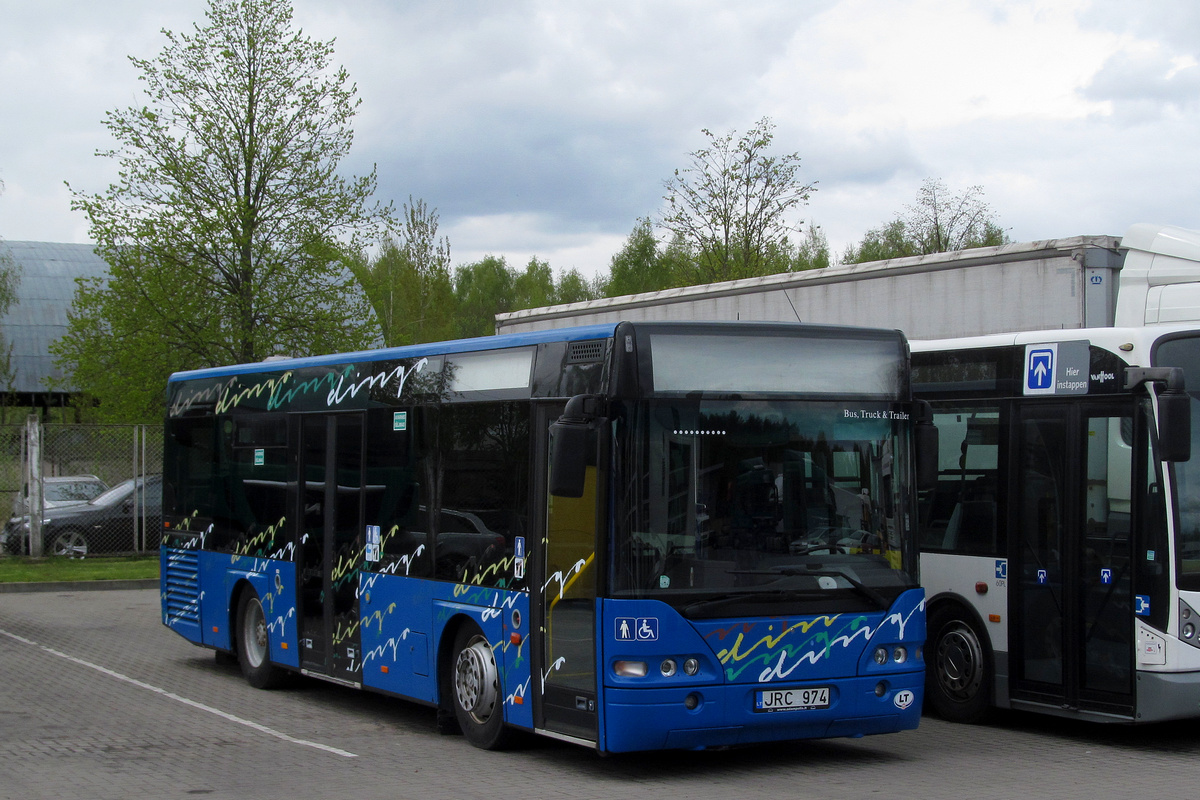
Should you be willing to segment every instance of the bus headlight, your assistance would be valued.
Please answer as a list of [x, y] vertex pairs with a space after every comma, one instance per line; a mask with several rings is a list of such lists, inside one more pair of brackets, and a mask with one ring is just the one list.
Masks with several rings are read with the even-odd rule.
[[699, 661], [695, 658], [689, 658], [684, 662], [683, 669], [684, 673], [689, 676], [693, 676], [697, 674], [699, 670]]
[[661, 674], [665, 677], [671, 677], [675, 675], [677, 670], [677, 664], [675, 660], [669, 658], [662, 661], [660, 668]]
[[1200, 648], [1200, 631], [1197, 630], [1197, 626], [1200, 621], [1200, 615], [1181, 597], [1178, 602], [1178, 623], [1177, 634], [1180, 641], [1192, 647]]
[[645, 677], [648, 671], [646, 662], [640, 661], [615, 661], [613, 667], [614, 673], [619, 676], [626, 677]]
[[883, 666], [891, 662], [895, 664], [903, 664], [907, 662], [909, 655], [907, 648], [901, 645], [891, 646], [878, 646], [873, 653], [873, 659], [877, 665]]

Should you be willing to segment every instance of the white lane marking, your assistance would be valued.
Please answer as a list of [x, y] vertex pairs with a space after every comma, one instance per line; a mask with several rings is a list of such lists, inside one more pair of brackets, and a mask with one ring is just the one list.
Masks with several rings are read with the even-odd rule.
[[310, 747], [343, 757], [356, 758], [356, 754], [330, 746], [293, 737], [260, 724], [234, 715], [154, 686], [82, 659], [70, 655], [4, 630], [0, 629], [0, 634], [25, 644], [38, 648], [47, 653], [85, 667], [199, 710], [207, 712], [232, 722], [294, 744]]

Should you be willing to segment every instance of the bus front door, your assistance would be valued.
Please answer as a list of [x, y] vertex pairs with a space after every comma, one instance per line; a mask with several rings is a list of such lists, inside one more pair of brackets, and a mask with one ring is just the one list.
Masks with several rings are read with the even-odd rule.
[[587, 466], [584, 494], [579, 498], [550, 497], [547, 492], [546, 459], [549, 449], [549, 425], [562, 413], [562, 406], [541, 408], [537, 419], [540, 438], [537, 452], [541, 453], [540, 490], [544, 512], [544, 534], [530, 574], [531, 602], [535, 631], [533, 688], [535, 727], [550, 735], [588, 743], [598, 742], [595, 631], [597, 583], [597, 507], [598, 479], [596, 466]]
[[1028, 404], [1021, 409], [1017, 431], [1017, 458], [1013, 464], [1015, 513], [1011, 515], [1010, 615], [1014, 622], [1010, 636], [1011, 697], [1065, 710], [1127, 715], [1133, 710], [1133, 623], [1131, 560], [1132, 523], [1133, 419], [1131, 409], [1085, 402], [1066, 404]]
[[332, 415], [305, 415], [299, 417], [300, 456], [298, 466], [301, 531], [298, 547], [298, 603], [301, 668], [310, 672], [355, 684], [361, 683], [361, 661], [357, 595], [358, 577], [364, 553], [362, 517], [363, 497], [363, 417], [359, 413]]

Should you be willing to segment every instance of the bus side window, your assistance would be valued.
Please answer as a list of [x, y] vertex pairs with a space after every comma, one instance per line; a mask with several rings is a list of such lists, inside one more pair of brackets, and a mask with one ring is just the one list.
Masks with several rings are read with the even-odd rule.
[[995, 556], [1004, 548], [999, 535], [997, 494], [998, 480], [999, 408], [995, 403], [971, 406], [935, 404], [934, 421], [939, 437], [938, 482], [936, 488], [922, 494], [920, 529], [921, 550]]
[[[512, 569], [515, 538], [527, 536], [529, 477], [530, 408], [527, 403], [513, 401], [484, 407], [450, 404], [442, 407], [438, 415], [441, 426], [437, 459], [426, 464], [436, 465], [437, 480], [441, 488], [441, 502], [435, 520], [436, 531], [433, 545], [434, 574], [436, 578], [474, 585], [504, 588], [523, 588], [523, 578], [515, 580]], [[424, 453], [426, 460], [434, 454]]]
[[422, 511], [422, 483], [414, 445], [420, 431], [413, 429], [424, 424], [425, 418], [408, 410], [403, 428], [396, 424], [396, 412], [391, 409], [368, 412], [364, 524], [378, 526], [380, 530], [380, 561], [367, 565], [369, 569], [403, 575], [426, 577], [433, 571]]

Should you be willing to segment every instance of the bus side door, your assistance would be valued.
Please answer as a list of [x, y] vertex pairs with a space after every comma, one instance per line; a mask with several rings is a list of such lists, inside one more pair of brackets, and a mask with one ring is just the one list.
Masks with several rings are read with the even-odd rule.
[[298, 464], [301, 531], [298, 540], [298, 607], [302, 669], [358, 685], [362, 670], [357, 591], [365, 544], [362, 520], [364, 429], [362, 413], [300, 415], [299, 419], [300, 455]]
[[1068, 403], [1028, 403], [1021, 407], [1014, 433], [1017, 457], [1013, 460], [1015, 508], [1011, 516], [1010, 613], [1016, 626], [1011, 637], [1012, 698], [1077, 709], [1128, 715], [1133, 711], [1133, 645], [1132, 559], [1135, 457], [1133, 405], [1083, 401]]
[[549, 426], [561, 415], [563, 405], [538, 408], [536, 422], [539, 468], [536, 494], [539, 508], [544, 509], [544, 534], [532, 563], [530, 586], [534, 638], [534, 721], [536, 729], [559, 737], [592, 744], [598, 741], [595, 623], [598, 570], [597, 525], [599, 482], [596, 466], [588, 466], [583, 496], [578, 499], [548, 496], [546, 465], [549, 448]]

